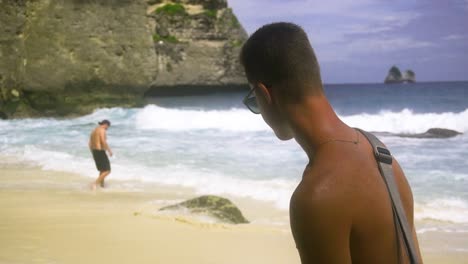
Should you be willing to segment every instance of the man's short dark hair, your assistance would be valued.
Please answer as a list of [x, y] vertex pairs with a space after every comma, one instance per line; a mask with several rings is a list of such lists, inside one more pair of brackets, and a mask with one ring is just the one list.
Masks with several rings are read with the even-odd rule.
[[109, 126], [110, 128], [111, 124], [109, 120], [101, 120], [103, 121], [97, 123], [100, 125], [104, 125], [105, 124]]
[[306, 34], [302, 28], [295, 24], [282, 22], [266, 25], [259, 29], [253, 34], [250, 37], [244, 45], [241, 52], [240, 59], [246, 73], [248, 79], [250, 83], [260, 82], [275, 89], [282, 89], [277, 91], [280, 96], [285, 100], [289, 102], [298, 102], [306, 95], [315, 95], [323, 93], [322, 84], [319, 66], [313, 49]]

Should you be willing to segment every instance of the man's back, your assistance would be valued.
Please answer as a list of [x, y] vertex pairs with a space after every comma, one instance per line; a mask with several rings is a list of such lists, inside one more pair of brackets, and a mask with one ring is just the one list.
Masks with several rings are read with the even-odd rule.
[[103, 133], [105, 133], [105, 129], [100, 126], [97, 126], [92, 132], [90, 136], [90, 148], [93, 149], [98, 150], [102, 150], [103, 148]]
[[[336, 142], [331, 142], [318, 149], [313, 162], [307, 166], [302, 179], [291, 200], [291, 224], [296, 241], [303, 263], [398, 263], [397, 235], [394, 226], [391, 203], [388, 191], [378, 169], [370, 144], [363, 135], [359, 134], [359, 144], [344, 144]], [[394, 174], [410, 226], [413, 227], [413, 200], [411, 191], [405, 176], [396, 160], [393, 164]], [[400, 247], [400, 251], [403, 255], [404, 264], [407, 260], [404, 247]], [[327, 254], [321, 254], [329, 250], [335, 251]], [[321, 259], [322, 255], [328, 259]]]

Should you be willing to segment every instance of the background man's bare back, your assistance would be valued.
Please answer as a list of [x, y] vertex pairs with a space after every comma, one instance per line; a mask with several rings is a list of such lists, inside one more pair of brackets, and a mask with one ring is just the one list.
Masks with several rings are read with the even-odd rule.
[[105, 150], [103, 147], [104, 143], [102, 139], [104, 133], [104, 138], [105, 136], [105, 130], [103, 127], [99, 126], [92, 131], [92, 132], [90, 136], [90, 141], [89, 145], [91, 149], [100, 150]]

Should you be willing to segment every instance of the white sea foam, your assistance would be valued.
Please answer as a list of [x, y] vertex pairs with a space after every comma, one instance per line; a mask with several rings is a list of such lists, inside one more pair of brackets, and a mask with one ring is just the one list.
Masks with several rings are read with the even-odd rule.
[[418, 220], [432, 220], [449, 222], [454, 223], [468, 223], [468, 204], [464, 201], [458, 198], [450, 198], [446, 199], [436, 199], [423, 204], [416, 204], [415, 209], [415, 218]]
[[60, 171], [74, 173], [86, 176], [96, 175], [93, 163], [88, 159], [77, 157], [65, 152], [46, 150], [30, 145], [26, 145], [23, 147], [14, 147], [2, 150], [2, 154], [14, 157], [20, 162], [40, 167], [44, 170], [56, 171]]
[[[241, 179], [220, 172], [205, 168], [194, 168], [181, 164], [170, 164], [160, 167], [151, 167], [126, 160], [120, 160], [116, 159], [111, 159], [112, 167], [112, 180], [124, 182], [130, 181], [135, 183], [133, 188], [139, 188], [146, 182], [168, 185], [192, 188], [199, 194], [230, 195], [250, 198], [263, 201], [272, 202], [282, 209], [288, 208], [289, 202], [289, 197], [293, 190], [296, 183], [294, 180], [276, 179], [267, 180]], [[93, 161], [89, 158], [82, 158], [73, 156], [65, 152], [46, 150], [41, 149], [34, 146], [25, 146], [24, 148], [18, 149], [11, 149], [3, 152], [3, 154], [13, 156], [19, 160], [26, 163], [36, 165], [45, 170], [68, 172], [81, 175], [90, 178], [95, 178], [97, 174], [95, 170]]]
[[192, 130], [214, 129], [236, 131], [258, 131], [267, 130], [268, 128], [261, 118], [250, 113], [249, 111], [240, 109], [235, 109], [223, 111], [184, 110], [163, 108], [153, 105], [149, 105], [136, 113], [136, 127], [142, 129], [158, 129], [175, 131]]
[[[136, 127], [142, 129], [180, 131], [188, 130], [215, 129], [233, 131], [258, 131], [269, 130], [268, 126], [264, 123], [260, 116], [252, 115], [248, 110], [240, 109], [235, 109], [219, 111], [185, 110], [164, 108], [153, 105], [150, 105], [136, 112]], [[397, 133], [422, 133], [431, 128], [437, 127], [456, 130], [462, 132], [468, 132], [468, 109], [459, 113], [415, 113], [410, 110], [406, 109], [399, 112], [382, 111], [376, 114], [342, 115], [342, 119], [351, 126], [358, 127], [370, 131], [388, 132]]]
[[433, 232], [453, 233], [468, 233], [468, 230], [463, 228], [446, 227], [430, 226], [432, 227], [418, 228], [416, 233], [421, 234]]
[[446, 112], [448, 113], [415, 113], [408, 109], [398, 112], [382, 111], [377, 114], [363, 114], [348, 116], [342, 116], [343, 120], [348, 124], [352, 126], [361, 128], [365, 130], [380, 132], [403, 133], [422, 133], [431, 128], [442, 128], [455, 130], [461, 132], [468, 132], [468, 109], [459, 113]]
[[[121, 161], [117, 159], [113, 167], [112, 179], [123, 182], [130, 181], [140, 183], [151, 182], [166, 185], [180, 186], [192, 188], [199, 194], [229, 195], [250, 198], [274, 203], [279, 209], [288, 209], [289, 199], [297, 183], [295, 180], [277, 179], [266, 180], [240, 179], [215, 171], [205, 168], [197, 169], [181, 164], [169, 164], [163, 167], [149, 167], [141, 164], [129, 163], [129, 161]], [[96, 176], [94, 165], [90, 159], [76, 157], [64, 152], [45, 150], [32, 146], [26, 146], [21, 150], [3, 152], [4, 154], [13, 155], [28, 163], [32, 162], [46, 170], [61, 171], [76, 173], [91, 178]], [[459, 198], [452, 199], [437, 199], [424, 203], [418, 203], [415, 207], [415, 219], [420, 220], [432, 220], [456, 223], [468, 223], [468, 204]]]
[[[251, 114], [248, 110], [242, 109], [221, 110], [217, 111], [193, 110], [174, 109], [164, 108], [154, 105], [149, 105], [141, 109], [126, 110], [121, 108], [101, 109], [89, 115], [71, 120], [39, 119], [29, 119], [21, 120], [21, 127], [37, 128], [63, 124], [89, 124], [104, 119], [111, 119], [116, 124], [128, 124], [133, 121], [138, 129], [179, 131], [213, 129], [232, 131], [262, 131], [270, 129], [259, 116]], [[437, 127], [456, 130], [462, 132], [468, 132], [468, 109], [462, 112], [456, 113], [449, 112], [445, 113], [415, 113], [411, 110], [405, 109], [399, 112], [384, 111], [374, 114], [365, 113], [353, 115], [341, 115], [342, 119], [349, 125], [371, 131], [398, 133], [422, 133], [431, 128]], [[0, 121], [0, 128], [4, 129], [19, 125], [19, 120], [5, 121]]]

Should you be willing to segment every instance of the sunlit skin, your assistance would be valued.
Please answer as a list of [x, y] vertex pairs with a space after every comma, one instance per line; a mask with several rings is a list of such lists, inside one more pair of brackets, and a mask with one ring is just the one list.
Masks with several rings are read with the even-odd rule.
[[[109, 127], [106, 123], [98, 126], [91, 132], [89, 143], [89, 148], [92, 152], [93, 148], [95, 150], [104, 150], [108, 152], [109, 156], [113, 157], [112, 156], [113, 154], [107, 142], [107, 137], [106, 132]], [[91, 188], [94, 190], [98, 187], [96, 186], [104, 187], [104, 182], [105, 178], [109, 175], [111, 171], [101, 171], [96, 181], [91, 184]]]
[[[309, 159], [301, 180], [291, 198], [290, 205], [290, 222], [294, 238], [303, 264], [322, 263], [335, 264], [354, 263], [368, 263], [393, 264], [398, 263], [396, 237], [389, 194], [378, 170], [371, 146], [363, 136], [341, 121], [323, 94], [306, 96], [298, 103], [287, 103], [274, 93], [275, 89], [266, 86], [262, 83], [252, 83], [263, 119], [272, 129], [280, 140], [295, 139], [306, 153]], [[419, 251], [419, 247], [414, 228], [413, 205], [412, 193], [405, 176], [397, 161], [392, 166], [402, 201]], [[405, 253], [402, 263], [409, 263]], [[343, 140], [347, 142], [329, 141], [331, 139]], [[359, 144], [353, 143], [359, 136]]]

